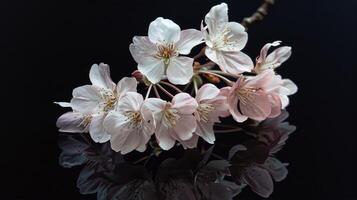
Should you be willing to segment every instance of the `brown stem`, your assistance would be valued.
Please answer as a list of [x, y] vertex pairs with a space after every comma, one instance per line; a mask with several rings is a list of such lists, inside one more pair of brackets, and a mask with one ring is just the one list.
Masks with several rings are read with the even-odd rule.
[[247, 29], [248, 29], [248, 26], [258, 21], [262, 21], [268, 14], [269, 7], [275, 4], [275, 0], [263, 0], [263, 2], [259, 8], [257, 9], [255, 13], [254, 13], [249, 17], [244, 18], [241, 24]]
[[196, 60], [205, 55], [205, 51], [206, 47], [203, 47], [198, 54], [193, 57], [194, 60]]

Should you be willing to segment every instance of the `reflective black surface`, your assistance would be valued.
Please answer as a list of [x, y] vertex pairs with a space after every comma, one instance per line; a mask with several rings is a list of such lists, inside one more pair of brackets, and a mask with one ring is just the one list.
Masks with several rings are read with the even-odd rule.
[[[210, 7], [221, 2], [213, 0], [169, 1], [142, 1], [138, 0], [124, 1], [81, 0], [73, 1], [40, 0], [22, 1], [5, 0], [0, 2], [0, 44], [2, 63], [1, 78], [2, 90], [1, 94], [2, 106], [1, 157], [0, 162], [2, 174], [1, 199], [96, 199], [96, 194], [82, 195], [76, 184], [78, 177], [83, 167], [79, 166], [68, 169], [58, 166], [58, 157], [62, 151], [57, 145], [59, 134], [55, 125], [56, 118], [64, 111], [51, 102], [70, 99], [72, 88], [88, 83], [88, 69], [94, 63], [105, 62], [111, 66], [113, 80], [118, 81], [121, 77], [130, 75], [136, 65], [128, 50], [128, 46], [134, 35], [145, 35], [149, 23], [158, 16], [169, 17], [184, 28], [199, 28], [201, 20]], [[280, 40], [293, 47], [292, 57], [277, 71], [284, 77], [289, 77], [299, 86], [299, 92], [291, 98], [291, 103], [287, 109], [290, 113], [289, 122], [298, 128], [289, 138], [283, 150], [276, 155], [279, 160], [289, 163], [287, 177], [282, 181], [274, 184], [274, 191], [270, 199], [335, 199], [348, 200], [357, 199], [356, 188], [356, 145], [357, 139], [355, 128], [355, 99], [356, 52], [357, 18], [355, 10], [357, 2], [350, 0], [305, 0], [297, 1], [279, 0], [267, 18], [261, 23], [253, 25], [249, 30], [249, 40], [244, 52], [254, 57], [265, 43]], [[230, 7], [230, 20], [238, 21], [252, 13], [260, 3], [258, 0], [242, 0], [238, 1], [226, 1]], [[229, 148], [243, 141], [241, 134], [233, 139], [231, 135], [221, 136], [214, 149], [215, 153], [226, 159]], [[259, 199], [260, 197], [246, 187], [238, 196], [243, 199]], [[149, 163], [158, 165], [152, 166], [155, 170], [163, 160], [150, 159]], [[172, 153], [175, 159], [182, 158], [184, 152]], [[154, 175], [149, 171], [147, 176], [154, 180]], [[219, 144], [228, 144], [228, 148], [219, 147]], [[146, 176], [147, 171], [140, 173]]]
[[[176, 200], [184, 199], [193, 200], [210, 199], [214, 200], [239, 199], [242, 190], [250, 190], [262, 197], [270, 197], [274, 189], [274, 182], [284, 181], [288, 174], [287, 164], [280, 161], [274, 156], [280, 151], [295, 127], [284, 121], [288, 116], [288, 112], [283, 112], [279, 117], [266, 120], [258, 124], [250, 122], [243, 124], [243, 130], [231, 133], [226, 137], [234, 141], [233, 145], [217, 143], [212, 146], [201, 144], [197, 148], [184, 151], [181, 147], [177, 147], [169, 152], [161, 151], [154, 146], [142, 154], [124, 156], [111, 150], [109, 142], [104, 144], [96, 144], [92, 142], [88, 134], [60, 134], [59, 139], [59, 146], [62, 151], [59, 157], [59, 164], [67, 169], [77, 166], [82, 168], [77, 180], [76, 185], [82, 195], [95, 194], [99, 200], [129, 199], [148, 200], [155, 200], [159, 199]], [[237, 140], [236, 135], [244, 136]], [[223, 156], [218, 155], [217, 152], [222, 152]]]

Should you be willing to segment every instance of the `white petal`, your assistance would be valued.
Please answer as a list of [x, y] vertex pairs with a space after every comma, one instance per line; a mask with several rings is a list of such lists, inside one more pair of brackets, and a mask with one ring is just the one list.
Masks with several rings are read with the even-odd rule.
[[216, 97], [219, 95], [220, 91], [215, 85], [208, 83], [201, 86], [201, 87], [198, 91], [196, 96], [196, 100], [199, 102], [215, 98]]
[[236, 22], [230, 22], [226, 25], [226, 29], [227, 29], [231, 31], [227, 34], [230, 36], [229, 41], [232, 44], [230, 45], [226, 45], [219, 50], [226, 51], [238, 51], [242, 50], [245, 46], [248, 40], [248, 35], [244, 27], [240, 24]]
[[137, 90], [137, 84], [138, 84], [136, 79], [134, 78], [124, 77], [118, 82], [117, 87], [117, 94], [119, 99], [128, 92], [136, 92]]
[[127, 134], [128, 136], [125, 141], [122, 147], [121, 148], [121, 154], [126, 154], [134, 150], [139, 147], [141, 140], [140, 130], [136, 129], [134, 129]]
[[197, 45], [203, 42], [203, 36], [202, 32], [194, 29], [188, 29], [181, 31], [180, 38], [180, 39], [176, 44], [176, 48], [177, 48], [179, 53], [182, 54], [186, 55], [190, 53], [191, 49]]
[[56, 125], [59, 129], [60, 132], [81, 133], [87, 131], [85, 127], [81, 125], [84, 119], [84, 118], [83, 114], [76, 112], [67, 112], [59, 117], [56, 123]]
[[180, 38], [180, 32], [181, 30], [179, 26], [172, 21], [168, 19], [165, 19], [161, 17], [158, 17], [157, 19], [150, 23], [149, 27], [148, 36], [151, 42], [155, 44], [160, 43], [176, 43]]
[[93, 64], [90, 70], [89, 77], [92, 84], [100, 88], [113, 89], [114, 89], [115, 85], [115, 84], [111, 79], [110, 74], [110, 70], [109, 66], [103, 63], [100, 63], [99, 66], [97, 64]]
[[279, 95], [282, 107], [281, 105], [281, 109], [285, 109], [289, 104], [289, 98], [285, 95]]
[[175, 139], [171, 137], [171, 134], [172, 130], [168, 129], [166, 126], [161, 123], [158, 123], [158, 126], [155, 132], [155, 135], [159, 146], [164, 150], [168, 150], [172, 148], [175, 144]]
[[117, 105], [116, 109], [121, 112], [132, 111], [140, 111], [142, 103], [143, 103], [143, 96], [140, 94], [136, 92], [127, 92], [120, 100]]
[[143, 107], [155, 113], [161, 112], [164, 108], [167, 102], [161, 99], [157, 98], [149, 98], [145, 100], [143, 104]]
[[155, 84], [159, 82], [164, 76], [165, 72], [165, 67], [164, 62], [160, 59], [159, 59], [152, 57], [146, 57], [143, 61], [143, 62], [138, 64], [138, 69], [142, 74], [146, 76], [151, 83]]
[[209, 12], [205, 17], [205, 23], [207, 24], [210, 36], [216, 36], [219, 32], [223, 30], [223, 29], [227, 22], [228, 24], [228, 7], [226, 3], [222, 3], [220, 4], [215, 6], [211, 8]]
[[100, 143], [104, 143], [110, 140], [110, 135], [106, 133], [103, 123], [105, 115], [104, 114], [100, 114], [98, 115], [93, 115], [91, 123], [89, 128], [89, 132], [92, 139], [96, 142]]
[[174, 84], [183, 85], [187, 84], [191, 79], [193, 75], [193, 59], [188, 57], [181, 56], [179, 57], [172, 58], [170, 63], [167, 69], [167, 77], [170, 82]]
[[53, 103], [57, 104], [62, 107], [71, 107], [71, 104], [68, 102], [55, 102]]
[[233, 74], [239, 74], [245, 72], [250, 72], [254, 66], [253, 62], [250, 57], [245, 54], [242, 52], [228, 52], [216, 51], [208, 47], [206, 47], [205, 53], [206, 55], [209, 59], [217, 64], [223, 72], [227, 72]]
[[133, 38], [133, 42], [134, 43], [130, 44], [129, 49], [134, 59], [137, 63], [142, 63], [143, 58], [154, 56], [156, 53], [156, 45], [151, 42], [147, 36], [136, 36]]
[[283, 87], [288, 90], [287, 91], [286, 93], [282, 93], [280, 94], [290, 95], [295, 94], [297, 92], [298, 88], [294, 82], [289, 79], [283, 79], [282, 82], [283, 82], [282, 87]]
[[213, 144], [215, 140], [215, 136], [213, 128], [213, 123], [206, 123], [202, 121], [201, 122], [197, 122], [197, 128], [195, 132], [196, 134], [200, 136], [207, 142], [211, 144]]
[[79, 112], [86, 114], [84, 113], [92, 113], [97, 111], [99, 104], [102, 100], [102, 99], [101, 95], [99, 91], [95, 86], [90, 85], [86, 85], [84, 86], [78, 87], [73, 90], [73, 97], [71, 101], [71, 105], [73, 110]]

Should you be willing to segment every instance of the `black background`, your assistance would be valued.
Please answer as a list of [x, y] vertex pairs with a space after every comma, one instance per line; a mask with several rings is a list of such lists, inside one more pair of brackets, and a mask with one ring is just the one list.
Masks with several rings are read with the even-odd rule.
[[[70, 100], [72, 88], [89, 83], [88, 72], [93, 63], [105, 62], [111, 66], [112, 78], [117, 81], [124, 76], [128, 76], [137, 67], [128, 50], [133, 35], [147, 35], [147, 29], [150, 22], [159, 16], [172, 19], [184, 29], [189, 28], [199, 29], [201, 20], [211, 7], [221, 2], [216, 0], [164, 1], [141, 1], [137, 0], [123, 1], [86, 0], [60, 1], [51, 0], [43, 1], [7, 1], [1, 0], [0, 11], [1, 84], [2, 115], [1, 120], [1, 173], [1, 199], [94, 199], [94, 196], [81, 196], [76, 188], [75, 183], [79, 169], [63, 169], [56, 164], [58, 156], [56, 118], [66, 111], [52, 102]], [[299, 86], [299, 92], [291, 98], [291, 104], [288, 108], [291, 123], [297, 125], [298, 129], [289, 140], [283, 151], [279, 154], [279, 158], [290, 163], [288, 178], [281, 183], [277, 183], [272, 198], [277, 200], [294, 199], [335, 199], [348, 200], [357, 199], [356, 185], [356, 147], [357, 139], [355, 127], [355, 86], [357, 41], [357, 17], [356, 13], [357, 1], [337, 0], [278, 0], [268, 17], [261, 23], [251, 26], [249, 30], [249, 41], [244, 51], [254, 58], [265, 43], [280, 40], [293, 48], [293, 54], [290, 60], [278, 70], [280, 74], [293, 80]], [[257, 0], [228, 0], [230, 21], [239, 21], [253, 12], [261, 2]]]

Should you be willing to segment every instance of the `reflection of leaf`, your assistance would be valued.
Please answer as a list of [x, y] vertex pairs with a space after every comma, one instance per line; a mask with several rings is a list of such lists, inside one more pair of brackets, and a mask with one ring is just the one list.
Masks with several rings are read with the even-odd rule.
[[82, 170], [77, 180], [77, 186], [79, 189], [81, 194], [91, 194], [96, 193], [99, 189], [101, 187], [106, 184], [107, 184], [104, 178], [102, 178], [100, 173], [98, 173], [98, 166], [96, 165], [90, 166], [92, 165], [86, 165]]
[[80, 135], [61, 134], [59, 135], [58, 144], [59, 147], [62, 151], [59, 157], [59, 164], [64, 167], [66, 168], [70, 168], [76, 166], [84, 164], [87, 160], [85, 153], [91, 147], [86, 143], [84, 142]]
[[243, 145], [239, 144], [234, 146], [230, 149], [228, 156], [229, 161], [231, 159], [232, 159], [233, 156], [239, 151], [245, 151], [248, 149]]
[[197, 166], [198, 169], [204, 166], [208, 161], [213, 151], [214, 147], [214, 145], [213, 145], [203, 154], [202, 159]]
[[109, 187], [104, 190], [100, 191], [97, 196], [97, 200], [112, 200], [116, 199], [121, 200], [121, 199], [126, 200], [156, 200], [158, 199], [155, 186], [153, 182], [141, 179], [136, 179], [129, 182], [124, 185], [113, 185], [113, 187]]

